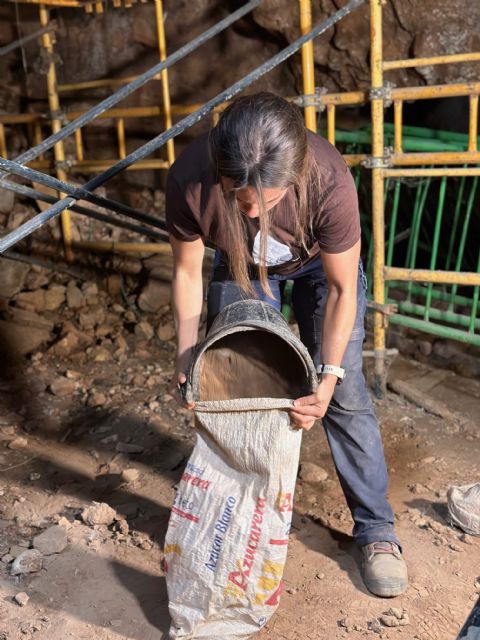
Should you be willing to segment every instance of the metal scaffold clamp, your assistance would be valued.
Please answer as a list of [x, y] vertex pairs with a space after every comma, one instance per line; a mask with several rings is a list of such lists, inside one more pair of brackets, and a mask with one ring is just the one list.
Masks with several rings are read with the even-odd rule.
[[307, 94], [298, 96], [292, 99], [293, 103], [302, 108], [309, 107], [315, 107], [316, 111], [320, 112], [324, 111], [326, 107], [323, 101], [323, 96], [328, 93], [328, 89], [325, 87], [315, 87], [315, 94]]
[[384, 108], [389, 108], [392, 104], [392, 90], [396, 85], [392, 82], [388, 81], [381, 87], [371, 87], [369, 91], [369, 97], [370, 101], [379, 99], [383, 100]]
[[361, 166], [368, 169], [385, 169], [389, 168], [393, 166], [391, 159], [391, 148], [384, 148], [384, 155], [379, 157], [369, 156], [360, 162]]

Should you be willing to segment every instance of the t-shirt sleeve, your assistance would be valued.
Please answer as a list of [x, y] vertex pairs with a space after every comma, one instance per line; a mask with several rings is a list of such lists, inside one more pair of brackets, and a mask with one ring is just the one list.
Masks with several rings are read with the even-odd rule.
[[361, 235], [358, 199], [354, 181], [350, 172], [347, 168], [345, 173], [335, 173], [325, 191], [321, 200], [319, 212], [314, 230], [320, 249], [328, 253], [340, 253], [349, 249], [359, 240]]
[[168, 175], [165, 194], [166, 210], [166, 224], [168, 232], [178, 239], [184, 241], [190, 242], [202, 237], [202, 231], [197, 221], [186, 200], [185, 195], [171, 171]]

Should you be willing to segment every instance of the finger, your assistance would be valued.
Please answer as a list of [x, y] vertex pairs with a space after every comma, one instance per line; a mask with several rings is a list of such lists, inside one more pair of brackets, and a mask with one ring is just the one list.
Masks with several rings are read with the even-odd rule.
[[295, 421], [293, 422], [293, 426], [298, 429], [303, 429], [301, 430], [309, 431], [314, 424], [315, 424], [315, 420], [307, 420], [309, 421], [298, 422], [300, 421]]
[[296, 414], [304, 416], [308, 416], [316, 418], [320, 418], [324, 416], [327, 408], [319, 404], [313, 405], [299, 406], [301, 407], [295, 407], [295, 410], [291, 410], [291, 413], [295, 412]]
[[178, 375], [178, 381], [180, 384], [184, 384], [186, 381], [186, 377], [185, 373], [181, 372]]
[[290, 416], [292, 421], [302, 426], [307, 423], [312, 422], [313, 422], [318, 418], [315, 416], [311, 416], [298, 413], [294, 412], [290, 412]]
[[315, 404], [317, 401], [317, 396], [314, 394], [310, 395], [299, 398], [294, 401], [294, 405], [295, 407]]

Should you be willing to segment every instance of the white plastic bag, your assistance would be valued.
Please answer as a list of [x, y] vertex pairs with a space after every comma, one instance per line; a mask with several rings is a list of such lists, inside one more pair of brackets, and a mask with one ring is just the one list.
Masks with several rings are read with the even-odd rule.
[[172, 511], [165, 543], [166, 577], [172, 623], [169, 638], [222, 640], [247, 638], [264, 626], [277, 607], [282, 589], [282, 576], [286, 558], [302, 432], [291, 427], [287, 409], [292, 407], [292, 400], [260, 398], [253, 399], [201, 402], [196, 405], [198, 433], [196, 444], [179, 485]]
[[480, 483], [475, 483], [467, 485], [450, 487], [448, 491], [448, 506], [450, 515], [453, 522], [468, 534], [480, 536]]

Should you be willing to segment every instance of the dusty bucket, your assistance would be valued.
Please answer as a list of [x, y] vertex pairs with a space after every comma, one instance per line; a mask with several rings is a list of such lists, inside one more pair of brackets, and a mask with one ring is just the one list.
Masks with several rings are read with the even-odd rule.
[[197, 348], [188, 373], [187, 398], [195, 402], [197, 441], [179, 485], [172, 509], [164, 550], [167, 570], [166, 580], [172, 621], [169, 638], [224, 640], [247, 638], [263, 627], [276, 609], [283, 586], [282, 577], [286, 558], [302, 432], [291, 426], [289, 412], [295, 398], [312, 392], [316, 386], [316, 372], [306, 348], [290, 330], [282, 316], [272, 307], [259, 301], [249, 300], [232, 304], [219, 314], [205, 340]]

